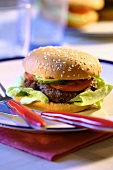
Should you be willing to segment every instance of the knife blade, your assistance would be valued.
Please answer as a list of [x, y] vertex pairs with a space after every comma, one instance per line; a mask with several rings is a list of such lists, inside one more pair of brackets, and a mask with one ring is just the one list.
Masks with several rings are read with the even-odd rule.
[[8, 125], [12, 126], [10, 125], [15, 126], [26, 127], [30, 127], [29, 126], [26, 122], [27, 121], [25, 121], [18, 116], [17, 115], [13, 115], [6, 113], [0, 111], [0, 124], [4, 125]]

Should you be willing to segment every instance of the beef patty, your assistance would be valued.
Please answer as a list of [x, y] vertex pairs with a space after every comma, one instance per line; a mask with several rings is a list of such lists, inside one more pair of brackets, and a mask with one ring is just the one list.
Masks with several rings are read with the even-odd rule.
[[[38, 82], [26, 79], [25, 79], [24, 83], [24, 87], [34, 88], [32, 89], [37, 90], [39, 90], [43, 92], [49, 99], [51, 101], [57, 103], [65, 103], [69, 102], [72, 98], [76, 97], [78, 94], [82, 92], [83, 91], [75, 92], [68, 92], [62, 91], [52, 87], [48, 84], [46, 84], [38, 83]], [[86, 90], [91, 89], [93, 91], [97, 89], [97, 83], [95, 78], [92, 78], [92, 81], [90, 86], [85, 89]]]

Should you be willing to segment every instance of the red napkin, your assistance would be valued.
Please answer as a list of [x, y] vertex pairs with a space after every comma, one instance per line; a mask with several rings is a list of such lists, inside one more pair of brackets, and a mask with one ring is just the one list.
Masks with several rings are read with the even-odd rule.
[[51, 161], [55, 160], [64, 156], [75, 151], [92, 144], [99, 141], [103, 140], [109, 137], [113, 136], [113, 134], [109, 133], [94, 132], [86, 130], [86, 131], [71, 132], [65, 133], [58, 133], [54, 134], [48, 133], [50, 134], [38, 133], [39, 134], [33, 133], [28, 133], [20, 131], [2, 128], [0, 128], [0, 142], [7, 145], [12, 147], [29, 153]]

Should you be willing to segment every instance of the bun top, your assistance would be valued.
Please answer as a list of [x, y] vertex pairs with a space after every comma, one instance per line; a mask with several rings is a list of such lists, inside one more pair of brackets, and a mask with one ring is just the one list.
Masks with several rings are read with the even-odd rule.
[[23, 62], [23, 66], [25, 70], [25, 72], [27, 72], [33, 75], [36, 75], [37, 77], [49, 79], [69, 80], [84, 79], [88, 79], [94, 76], [99, 74], [101, 71], [101, 66], [97, 58], [85, 52], [79, 51], [75, 49], [72, 49], [64, 47], [50, 46], [46, 46], [48, 47], [41, 47], [32, 51], [24, 58]]
[[82, 8], [82, 6], [90, 8], [90, 9], [99, 10], [103, 8], [105, 4], [104, 0], [68, 0], [70, 6], [81, 6]]

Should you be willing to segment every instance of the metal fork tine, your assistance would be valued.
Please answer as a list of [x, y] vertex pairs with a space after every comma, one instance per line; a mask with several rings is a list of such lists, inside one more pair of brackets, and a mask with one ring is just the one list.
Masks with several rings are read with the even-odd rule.
[[0, 93], [0, 99], [3, 98], [3, 97]]
[[10, 98], [10, 97], [6, 95], [6, 90], [2, 84], [0, 82], [0, 101], [6, 101], [12, 98]]
[[0, 82], [0, 88], [4, 94], [5, 97], [6, 95], [6, 90], [2, 84]]

